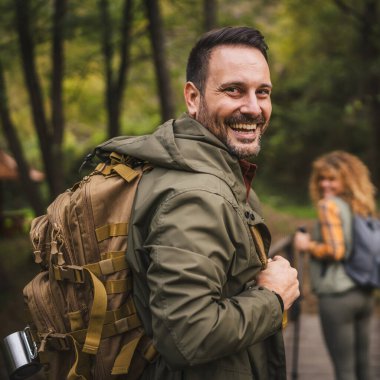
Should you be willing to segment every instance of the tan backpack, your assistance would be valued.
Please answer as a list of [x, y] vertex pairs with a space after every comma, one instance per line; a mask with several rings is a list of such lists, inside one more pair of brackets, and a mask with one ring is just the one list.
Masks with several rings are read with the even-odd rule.
[[67, 379], [96, 380], [120, 378], [137, 379], [141, 374], [145, 365], [156, 357], [157, 353], [149, 338], [145, 335], [136, 312], [132, 296], [132, 277], [125, 258], [128, 228], [134, 196], [141, 176], [149, 167], [130, 157], [112, 153], [106, 163], [100, 163], [92, 173], [84, 178], [72, 188], [59, 195], [49, 207], [46, 214], [33, 220], [30, 235], [34, 250], [35, 261], [43, 269], [24, 289], [24, 298], [30, 314], [30, 326], [32, 335], [39, 349], [39, 359], [44, 365], [48, 380]]

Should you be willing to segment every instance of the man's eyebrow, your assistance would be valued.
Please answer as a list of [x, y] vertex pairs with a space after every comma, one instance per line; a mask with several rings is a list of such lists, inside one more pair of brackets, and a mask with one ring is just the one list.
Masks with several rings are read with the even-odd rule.
[[239, 86], [245, 85], [245, 83], [240, 81], [233, 81], [231, 82], [226, 82], [222, 83], [220, 87]]
[[[245, 86], [246, 84], [246, 82], [244, 81], [231, 81], [233, 82], [228, 82], [222, 83], [220, 87], [225, 88], [225, 87], [234, 86]], [[272, 84], [270, 83], [263, 83], [259, 85], [258, 88], [262, 88], [264, 87], [269, 88], [273, 88]]]

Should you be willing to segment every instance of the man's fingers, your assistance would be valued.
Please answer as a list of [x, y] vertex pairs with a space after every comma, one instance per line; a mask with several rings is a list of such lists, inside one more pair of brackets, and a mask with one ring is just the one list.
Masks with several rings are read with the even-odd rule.
[[290, 267], [290, 265], [289, 261], [282, 256], [278, 255], [277, 255], [275, 256], [274, 256], [272, 260], [275, 261], [283, 261], [284, 264], [286, 262]]

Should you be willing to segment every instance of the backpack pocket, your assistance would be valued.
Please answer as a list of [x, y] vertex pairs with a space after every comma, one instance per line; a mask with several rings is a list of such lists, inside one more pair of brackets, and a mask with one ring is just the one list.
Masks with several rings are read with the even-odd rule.
[[45, 271], [40, 273], [31, 281], [26, 285], [23, 291], [25, 304], [26, 304], [29, 310], [33, 325], [40, 335], [51, 333], [64, 333], [68, 331], [61, 311], [65, 309], [63, 302], [64, 297], [58, 285], [53, 291], [52, 284], [49, 280], [49, 272]]

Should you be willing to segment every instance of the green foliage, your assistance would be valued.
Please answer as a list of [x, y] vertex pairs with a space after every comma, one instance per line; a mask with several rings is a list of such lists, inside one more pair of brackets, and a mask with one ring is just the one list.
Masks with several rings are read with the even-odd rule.
[[0, 238], [0, 259], [2, 263], [2, 268], [9, 272], [10, 268], [24, 265], [26, 262], [32, 259], [30, 242], [28, 237], [25, 233], [25, 235], [21, 235], [11, 238]]
[[358, 34], [354, 21], [337, 8], [333, 1], [327, 0], [316, 2], [304, 2], [297, 0], [282, 1], [276, 10], [278, 21], [269, 41], [271, 48], [272, 73], [274, 85], [273, 101], [274, 105], [271, 127], [264, 138], [262, 155], [258, 161], [263, 168], [263, 175], [268, 183], [282, 187], [284, 191], [297, 194], [307, 192], [307, 182], [311, 162], [319, 155], [329, 150], [342, 149], [357, 154], [368, 163], [369, 159], [367, 154], [371, 133], [370, 125], [365, 117], [360, 90], [365, 74], [360, 68], [360, 59], [356, 53]]
[[[371, 130], [367, 115], [367, 106], [362, 91], [367, 72], [380, 72], [380, 57], [372, 62], [361, 62], [357, 51], [363, 42], [355, 19], [340, 10], [333, 0], [310, 2], [299, 0], [240, 0], [236, 1], [218, 0], [218, 25], [245, 25], [257, 27], [263, 32], [270, 48], [269, 53], [273, 85], [273, 114], [270, 128], [264, 137], [262, 153], [256, 160], [260, 167], [257, 182], [265, 184], [265, 193], [276, 198], [285, 194], [301, 202], [307, 203], [307, 182], [311, 162], [320, 154], [333, 149], [345, 149], [357, 154], [369, 163], [368, 147], [371, 140]], [[64, 92], [65, 120], [65, 177], [68, 181], [77, 177], [77, 169], [83, 157], [97, 144], [106, 138], [106, 115], [104, 101], [104, 65], [101, 46], [101, 20], [98, 2], [85, 0], [80, 2], [69, 2], [65, 24], [65, 69]], [[131, 43], [132, 60], [128, 77], [121, 118], [122, 135], [138, 135], [152, 132], [160, 122], [160, 111], [145, 12], [141, 1], [135, 1]], [[42, 169], [38, 142], [32, 125], [29, 100], [25, 90], [15, 29], [13, 0], [1, 0], [0, 5], [0, 45], [7, 82], [12, 115], [22, 141], [27, 158], [37, 168]], [[160, 4], [166, 40], [166, 53], [173, 80], [174, 96], [177, 100], [176, 117], [185, 110], [181, 92], [185, 79], [185, 67], [189, 50], [202, 32], [203, 22], [203, 0], [162, 0]], [[42, 78], [44, 94], [49, 95], [52, 1], [31, 0], [33, 36], [37, 43], [38, 70]], [[120, 39], [119, 29], [122, 13], [122, 0], [111, 0], [110, 7], [113, 30], [113, 48], [117, 49]], [[360, 12], [366, 0], [346, 2]], [[116, 67], [119, 58], [117, 54], [113, 63]], [[46, 108], [50, 115], [50, 105], [47, 99]], [[378, 34], [380, 26], [375, 24]], [[380, 44], [380, 38], [374, 42]], [[2, 141], [0, 147], [6, 147]]]

